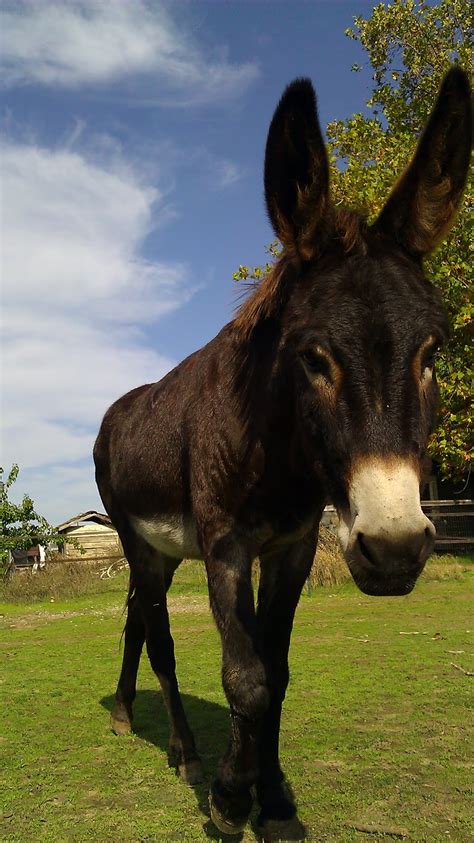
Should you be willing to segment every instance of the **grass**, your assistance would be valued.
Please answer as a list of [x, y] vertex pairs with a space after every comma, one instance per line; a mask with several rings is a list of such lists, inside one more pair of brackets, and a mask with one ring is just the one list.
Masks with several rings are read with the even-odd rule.
[[[469, 708], [473, 681], [462, 669], [472, 671], [472, 606], [474, 575], [467, 570], [443, 581], [425, 579], [405, 598], [367, 598], [348, 583], [320, 588], [301, 600], [293, 634], [291, 656], [292, 675], [284, 710], [281, 747], [282, 763], [299, 802], [299, 814], [314, 841], [341, 843], [395, 839], [402, 834], [411, 843], [465, 842], [473, 837], [469, 822], [472, 775], [469, 741]], [[191, 563], [181, 566], [169, 599], [183, 699], [205, 764], [207, 784], [194, 791], [181, 784], [166, 763], [167, 726], [162, 700], [146, 658], [141, 663], [133, 737], [116, 738], [108, 729], [108, 718], [120, 665], [119, 643], [126, 575], [110, 580], [108, 592], [67, 599], [0, 606], [2, 661], [2, 755], [3, 761], [1, 841], [202, 841], [220, 839], [207, 819], [207, 787], [226, 742], [229, 720], [220, 682], [220, 645], [207, 605], [202, 565]], [[250, 824], [241, 840], [247, 843], [256, 839]]]

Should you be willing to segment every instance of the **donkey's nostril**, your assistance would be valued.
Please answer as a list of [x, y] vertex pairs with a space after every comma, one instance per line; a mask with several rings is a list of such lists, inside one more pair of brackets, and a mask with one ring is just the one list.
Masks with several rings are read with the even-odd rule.
[[365, 538], [363, 533], [359, 532], [357, 537], [357, 541], [359, 546], [359, 549], [366, 560], [370, 562], [371, 566], [376, 564], [376, 560], [373, 556], [371, 552], [370, 548]]
[[431, 551], [433, 544], [432, 530], [428, 526], [418, 532], [399, 535], [375, 534], [360, 531], [357, 535], [355, 550], [356, 555], [366, 568], [382, 570], [394, 569], [407, 572], [412, 569], [417, 568], [423, 563]]
[[407, 542], [407, 559], [413, 564], [419, 564], [420, 558], [421, 558], [426, 541], [427, 535], [426, 529], [416, 534], [412, 535]]
[[424, 531], [424, 540], [421, 552], [421, 556], [425, 559], [429, 556], [432, 551], [434, 547], [436, 532], [433, 524], [430, 521], [428, 525]]

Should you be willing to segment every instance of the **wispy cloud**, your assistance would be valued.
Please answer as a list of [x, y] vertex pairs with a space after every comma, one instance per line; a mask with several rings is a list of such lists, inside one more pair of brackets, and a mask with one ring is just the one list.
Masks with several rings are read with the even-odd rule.
[[90, 460], [74, 464], [55, 465], [51, 467], [21, 470], [17, 481], [12, 489], [17, 498], [23, 489], [27, 491], [37, 506], [39, 511], [56, 525], [81, 512], [91, 509], [97, 509], [103, 512], [103, 505], [92, 481], [93, 469]]
[[161, 195], [157, 187], [143, 186], [127, 168], [111, 169], [91, 163], [78, 153], [65, 150], [52, 151], [36, 146], [5, 143], [2, 155], [4, 206], [4, 290], [10, 301], [23, 308], [25, 300], [38, 314], [64, 308], [73, 309], [76, 317], [86, 312], [89, 321], [96, 315], [117, 321], [151, 320], [176, 307], [182, 299], [181, 285], [186, 269], [180, 264], [149, 263], [139, 256], [139, 246], [150, 230], [160, 222], [159, 206]]
[[[146, 261], [141, 254], [142, 242], [152, 227], [159, 224], [163, 198], [158, 188], [144, 183], [124, 164], [101, 165], [67, 149], [52, 151], [35, 145], [7, 142], [2, 159], [4, 261], [2, 271], [4, 283], [2, 458], [6, 467], [15, 461], [25, 468], [45, 473], [48, 466], [71, 466], [88, 458], [102, 413], [113, 400], [135, 385], [159, 379], [174, 363], [146, 346], [140, 327], [188, 301], [193, 292], [185, 264]], [[48, 487], [49, 511], [58, 518], [66, 514], [60, 488]], [[78, 508], [87, 507], [83, 485], [75, 498]], [[89, 496], [96, 503], [92, 474], [89, 466]]]
[[227, 160], [223, 160], [217, 163], [216, 172], [215, 174], [218, 188], [226, 188], [240, 181], [244, 174], [240, 167], [234, 162]]
[[0, 0], [2, 39], [0, 87], [37, 86], [32, 95], [41, 97], [43, 88], [67, 90], [74, 105], [74, 123], [47, 146], [38, 141], [38, 126], [19, 123], [15, 112], [6, 112], [2, 162], [2, 281], [3, 287], [2, 464], [19, 463], [22, 469], [16, 491], [30, 491], [41, 509], [54, 521], [97, 504], [90, 455], [101, 416], [114, 399], [140, 383], [158, 380], [175, 362], [151, 348], [144, 328], [189, 300], [196, 287], [184, 262], [147, 260], [143, 244], [150, 233], [177, 215], [174, 202], [177, 174], [193, 166], [193, 177], [213, 190], [225, 190], [238, 182], [243, 174], [238, 164], [201, 147], [186, 148], [169, 135], [147, 142], [130, 123], [120, 141], [84, 119], [80, 95], [100, 96], [109, 106], [116, 101], [177, 107], [224, 104], [242, 95], [259, 74], [256, 62], [233, 63], [224, 44], [213, 49], [193, 34], [188, 16], [181, 13], [178, 27], [176, 5], [152, 0]]
[[179, 27], [162, 3], [137, 0], [45, 0], [40, 3], [30, 0], [18, 0], [3, 5], [2, 77], [4, 86], [35, 84], [68, 88], [103, 85], [121, 82], [121, 96], [127, 94], [124, 84], [127, 79], [140, 79], [140, 85], [133, 88], [133, 97], [136, 102], [155, 102], [172, 106], [215, 104], [242, 94], [258, 75], [258, 65], [253, 61], [239, 64], [228, 61], [225, 50], [205, 51], [181, 23]]
[[[238, 162], [223, 156], [212, 149], [202, 146], [192, 147], [188, 144], [181, 145], [175, 144], [165, 144], [158, 148], [160, 157], [167, 162], [166, 170], [168, 174], [179, 173], [189, 179], [196, 179], [208, 189], [215, 191], [225, 190], [241, 181], [246, 175], [245, 167]], [[148, 151], [144, 158], [149, 158], [153, 161], [155, 156]]]

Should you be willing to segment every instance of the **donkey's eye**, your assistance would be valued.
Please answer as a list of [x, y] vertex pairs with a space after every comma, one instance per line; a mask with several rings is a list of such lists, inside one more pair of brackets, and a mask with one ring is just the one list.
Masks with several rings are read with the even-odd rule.
[[422, 372], [426, 369], [433, 370], [435, 364], [436, 358], [437, 353], [440, 347], [436, 344], [427, 349], [422, 358]]
[[313, 375], [322, 375], [329, 381], [331, 381], [331, 374], [329, 362], [326, 356], [313, 349], [308, 349], [301, 354], [302, 361], [306, 369]]
[[432, 334], [426, 338], [419, 348], [416, 357], [416, 367], [418, 370], [418, 376], [423, 381], [430, 381], [433, 375], [436, 357], [436, 355], [442, 344], [439, 337]]

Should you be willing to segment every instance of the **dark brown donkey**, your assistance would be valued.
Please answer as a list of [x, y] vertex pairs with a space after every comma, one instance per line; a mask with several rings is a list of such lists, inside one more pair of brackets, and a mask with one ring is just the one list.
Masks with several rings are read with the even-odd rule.
[[[470, 90], [466, 74], [454, 67], [447, 75], [412, 162], [394, 188], [377, 221], [369, 227], [358, 214], [334, 206], [330, 199], [328, 163], [311, 81], [298, 78], [285, 91], [270, 125], [265, 157], [265, 195], [270, 220], [284, 248], [282, 256], [215, 339], [183, 362], [159, 382], [139, 387], [118, 400], [106, 413], [94, 450], [97, 481], [103, 502], [120, 536], [132, 571], [123, 661], [111, 723], [117, 734], [131, 729], [137, 670], [143, 643], [162, 688], [171, 726], [170, 755], [184, 780], [193, 784], [201, 777], [201, 766], [179, 693], [165, 597], [175, 570], [184, 557], [205, 559], [212, 611], [222, 639], [222, 680], [231, 711], [231, 735], [210, 794], [211, 817], [221, 832], [236, 833], [244, 827], [256, 792], [264, 840], [295, 840], [305, 837], [279, 763], [280, 714], [288, 680], [288, 649], [295, 610], [314, 557], [318, 526], [325, 503], [334, 502], [340, 516], [342, 545], [355, 582], [368, 595], [403, 595], [411, 591], [433, 546], [434, 528], [420, 509], [420, 492], [427, 439], [434, 423], [437, 394], [433, 357], [448, 333], [440, 294], [423, 275], [422, 258], [446, 235], [461, 199], [471, 148]], [[251, 583], [251, 564], [260, 557], [260, 581], [256, 608]]]

